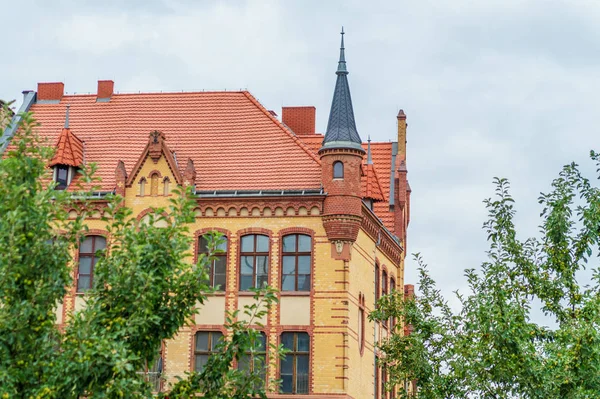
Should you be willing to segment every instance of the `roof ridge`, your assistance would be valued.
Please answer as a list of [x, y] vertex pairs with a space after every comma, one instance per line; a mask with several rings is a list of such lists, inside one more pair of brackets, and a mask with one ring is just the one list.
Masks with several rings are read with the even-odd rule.
[[289, 129], [289, 128], [282, 123], [276, 118], [248, 91], [243, 91], [247, 98], [275, 123], [279, 127], [292, 138], [293, 141], [298, 145], [320, 166], [321, 162], [315, 153], [303, 142], [293, 133]]

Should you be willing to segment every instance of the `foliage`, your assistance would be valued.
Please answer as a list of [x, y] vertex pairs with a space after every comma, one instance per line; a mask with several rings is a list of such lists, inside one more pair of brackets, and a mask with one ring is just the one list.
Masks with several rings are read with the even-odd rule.
[[[540, 232], [541, 238], [518, 239], [514, 221], [515, 214], [514, 201], [509, 192], [509, 183], [504, 179], [496, 179], [496, 196], [485, 201], [490, 217], [484, 226], [490, 245], [488, 259], [479, 270], [469, 269], [465, 271], [469, 288], [467, 296], [456, 293], [461, 309], [454, 313], [437, 288], [420, 256], [416, 255], [419, 266], [419, 296], [405, 299], [400, 294], [381, 299], [378, 310], [369, 316], [377, 321], [392, 316], [405, 320], [413, 332], [405, 337], [399, 330], [388, 340], [379, 344], [385, 357], [381, 360], [391, 378], [390, 384], [418, 380], [419, 398], [600, 398], [600, 272], [595, 268], [591, 285], [582, 286], [576, 278], [598, 248], [600, 229], [600, 190], [581, 174], [576, 164], [564, 166], [559, 176], [552, 184], [552, 191], [539, 197], [542, 207]], [[537, 308], [537, 303], [553, 327], [537, 324], [532, 316]], [[592, 152], [591, 157], [598, 164], [599, 156]]]
[[[210, 290], [206, 284], [206, 269], [214, 256], [200, 256], [197, 263], [191, 263], [192, 236], [186, 227], [195, 219], [189, 190], [177, 189], [168, 209], [156, 209], [148, 223], [137, 223], [130, 209], [123, 206], [123, 198], [110, 196], [105, 220], [108, 232], [108, 245], [95, 266], [93, 287], [85, 295], [86, 307], [70, 315], [63, 331], [57, 329], [55, 310], [72, 284], [72, 255], [85, 233], [85, 212], [75, 219], [69, 219], [67, 211], [73, 207], [88, 209], [98, 200], [86, 194], [94, 189], [93, 164], [83, 170], [81, 191], [76, 193], [55, 190], [47, 164], [53, 153], [34, 134], [35, 122], [30, 114], [24, 114], [8, 152], [0, 165], [0, 398], [78, 398], [84, 396], [99, 398], [136, 398], [151, 397], [152, 387], [139, 372], [154, 361], [162, 342], [174, 337], [192, 318]], [[223, 352], [200, 374], [192, 373], [176, 385], [179, 398], [195, 396], [197, 392], [215, 399], [223, 392], [233, 393], [231, 397], [265, 396], [266, 387], [256, 384], [256, 375], [232, 370], [232, 360], [251, 350], [257, 334], [247, 321], [239, 321], [237, 312], [229, 316], [230, 339], [222, 347]], [[262, 317], [277, 298], [269, 288], [256, 292], [258, 302], [244, 310], [255, 317]], [[209, 245], [214, 251], [220, 239], [215, 235]], [[272, 348], [275, 359], [280, 348]]]

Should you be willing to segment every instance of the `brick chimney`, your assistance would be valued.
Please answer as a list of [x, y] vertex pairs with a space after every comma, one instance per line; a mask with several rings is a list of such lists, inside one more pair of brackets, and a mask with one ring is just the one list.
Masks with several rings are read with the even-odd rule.
[[282, 107], [282, 122], [289, 127], [292, 131], [298, 135], [302, 135], [315, 134], [315, 124], [316, 108], [313, 106], [300, 106], [298, 107]]
[[97, 98], [96, 102], [108, 102], [112, 96], [114, 91], [114, 81], [110, 80], [99, 80], [98, 83]]
[[60, 101], [64, 94], [64, 83], [60, 82], [50, 82], [46, 83], [38, 83], [37, 96], [37, 101]]

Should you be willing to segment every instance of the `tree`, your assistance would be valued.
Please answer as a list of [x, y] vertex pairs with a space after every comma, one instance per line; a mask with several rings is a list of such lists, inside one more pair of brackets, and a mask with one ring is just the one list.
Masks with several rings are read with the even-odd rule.
[[[600, 233], [600, 189], [583, 176], [575, 163], [564, 167], [552, 184], [551, 192], [540, 195], [539, 202], [542, 206], [540, 238], [518, 239], [514, 221], [514, 201], [509, 192], [509, 183], [504, 179], [495, 179], [496, 193], [495, 198], [484, 201], [489, 213], [489, 220], [483, 225], [490, 244], [488, 259], [479, 270], [467, 269], [468, 294], [457, 294], [460, 306], [456, 312], [452, 310], [438, 289], [420, 255], [415, 255], [419, 265], [419, 295], [414, 298], [404, 298], [399, 294], [381, 299], [378, 310], [369, 315], [372, 319], [381, 320], [391, 316], [403, 319], [413, 333], [405, 336], [399, 330], [389, 339], [380, 343], [379, 348], [384, 354], [381, 361], [390, 376], [390, 385], [413, 380], [418, 380], [419, 398], [600, 398], [600, 273], [595, 262], [591, 285], [579, 284], [578, 274], [598, 250]], [[535, 323], [532, 314], [541, 311], [553, 327]], [[592, 152], [591, 157], [600, 168], [599, 155]]]
[[[47, 165], [53, 153], [34, 134], [36, 124], [31, 114], [24, 114], [21, 119], [10, 150], [0, 164], [0, 398], [78, 398], [84, 396], [99, 398], [136, 398], [151, 397], [152, 386], [138, 372], [156, 359], [157, 351], [163, 341], [173, 337], [197, 312], [197, 303], [203, 304], [210, 289], [206, 284], [206, 266], [215, 258], [202, 255], [195, 265], [190, 260], [191, 236], [186, 226], [194, 220], [193, 201], [188, 190], [178, 190], [168, 209], [157, 209], [147, 224], [137, 225], [130, 209], [122, 206], [122, 198], [114, 196], [110, 199], [106, 221], [109, 234], [108, 245], [95, 267], [94, 285], [86, 295], [86, 307], [71, 316], [63, 331], [57, 330], [54, 308], [62, 300], [71, 284], [71, 254], [85, 233], [85, 211], [75, 219], [69, 219], [67, 210], [75, 206], [87, 209], [96, 201], [88, 193], [94, 188], [93, 165], [83, 171], [81, 191], [74, 193], [54, 190]], [[251, 321], [237, 321], [237, 312], [229, 316], [230, 339], [221, 344], [222, 353], [212, 359], [204, 373], [191, 373], [176, 385], [173, 397], [187, 398], [199, 393], [214, 399], [224, 392], [233, 397], [265, 397], [268, 387], [257, 383], [258, 374], [232, 370], [232, 360], [237, 360], [256, 345], [258, 333], [248, 327], [265, 314], [276, 299], [272, 289], [267, 288], [256, 292], [257, 303], [246, 308]], [[216, 235], [208, 244], [213, 250], [218, 247], [219, 239]], [[279, 348], [272, 347], [273, 355], [281, 354]], [[160, 220], [162, 228], [154, 226]]]

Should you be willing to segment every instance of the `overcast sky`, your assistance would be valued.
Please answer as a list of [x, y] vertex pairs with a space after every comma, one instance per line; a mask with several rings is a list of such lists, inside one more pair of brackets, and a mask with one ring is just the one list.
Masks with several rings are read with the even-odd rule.
[[[0, 0], [5, 38], [0, 71], [0, 98], [21, 100], [21, 90], [35, 89], [38, 81], [63, 81], [67, 93], [95, 92], [98, 79], [113, 79], [116, 91], [144, 91], [250, 90], [266, 107], [280, 113], [281, 106], [308, 105], [317, 106], [317, 130], [324, 132], [334, 87], [341, 25], [346, 29], [346, 55], [357, 126], [362, 137], [381, 141], [396, 140], [396, 115], [399, 108], [406, 110], [408, 125], [408, 165], [412, 196], [412, 213], [408, 244], [409, 252], [421, 252], [446, 294], [465, 285], [462, 269], [479, 266], [485, 258], [486, 238], [481, 228], [487, 214], [481, 200], [493, 194], [493, 176], [510, 178], [519, 213], [518, 226], [523, 237], [537, 232], [539, 209], [536, 199], [541, 191], [546, 191], [563, 164], [576, 160], [592, 173], [594, 168], [588, 158], [589, 149], [598, 149], [598, 119], [600, 104], [600, 4], [596, 1], [457, 0], [381, 1], [191, 1], [141, 0], [20, 1]], [[406, 284], [416, 279], [415, 262], [407, 262]]]

